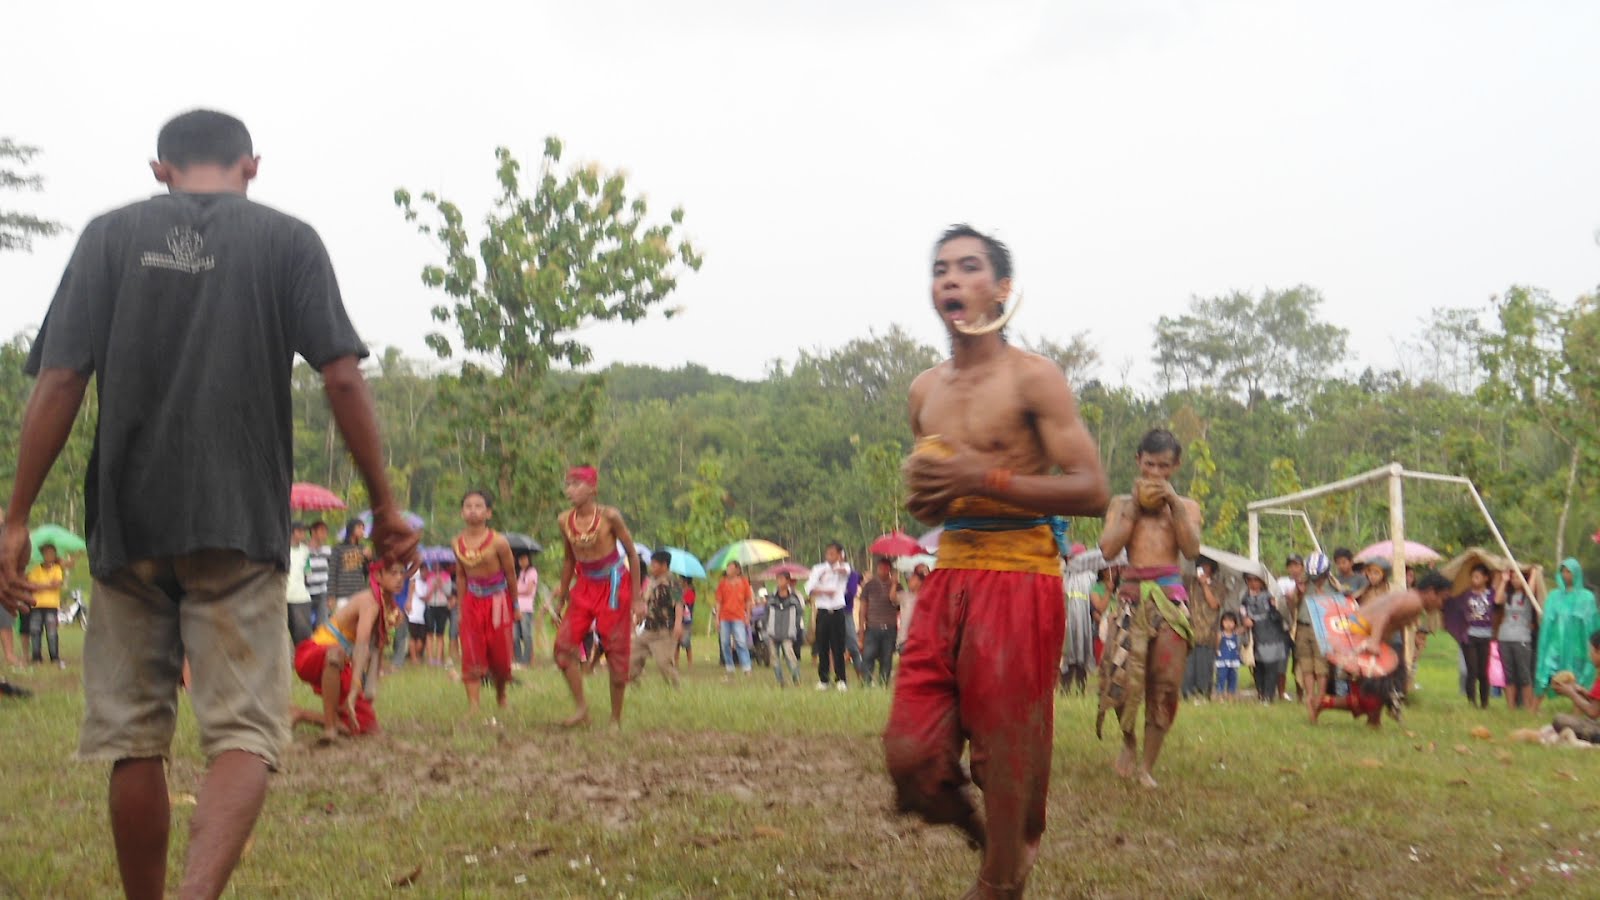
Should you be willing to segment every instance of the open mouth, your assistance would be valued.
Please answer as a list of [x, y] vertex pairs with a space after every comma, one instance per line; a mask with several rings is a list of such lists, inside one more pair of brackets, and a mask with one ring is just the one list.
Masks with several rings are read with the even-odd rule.
[[965, 313], [965, 305], [963, 301], [953, 298], [941, 301], [940, 308], [947, 314]]

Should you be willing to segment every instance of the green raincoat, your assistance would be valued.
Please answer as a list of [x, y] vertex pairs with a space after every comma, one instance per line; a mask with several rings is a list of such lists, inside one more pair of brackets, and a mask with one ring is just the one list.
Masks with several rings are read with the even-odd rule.
[[1539, 623], [1537, 665], [1535, 675], [1535, 690], [1543, 695], [1550, 696], [1549, 684], [1553, 675], [1562, 670], [1573, 672], [1580, 687], [1586, 689], [1594, 682], [1596, 671], [1588, 656], [1588, 637], [1600, 627], [1600, 612], [1597, 608], [1595, 594], [1584, 587], [1582, 570], [1576, 558], [1567, 558], [1560, 567], [1572, 575], [1573, 587], [1567, 588], [1558, 574], [1555, 588], [1545, 601], [1543, 617]]

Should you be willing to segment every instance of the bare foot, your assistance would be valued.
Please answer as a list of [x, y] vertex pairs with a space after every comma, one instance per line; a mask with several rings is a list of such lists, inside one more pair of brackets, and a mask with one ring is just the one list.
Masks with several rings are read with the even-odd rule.
[[577, 710], [572, 716], [563, 720], [558, 724], [563, 728], [574, 728], [582, 726], [586, 726], [590, 724], [590, 716], [587, 708]]
[[622, 723], [620, 719], [613, 717], [609, 722], [609, 727], [612, 732], [620, 732], [622, 729]]
[[1136, 769], [1135, 755], [1131, 748], [1125, 747], [1114, 763], [1113, 768], [1118, 776], [1128, 780], [1134, 776]]
[[322, 734], [317, 741], [317, 746], [328, 746], [334, 744], [338, 739], [340, 734], [338, 728], [325, 727]]
[[1144, 788], [1153, 790], [1158, 788], [1159, 786], [1148, 771], [1140, 771], [1138, 774], [1138, 783]]

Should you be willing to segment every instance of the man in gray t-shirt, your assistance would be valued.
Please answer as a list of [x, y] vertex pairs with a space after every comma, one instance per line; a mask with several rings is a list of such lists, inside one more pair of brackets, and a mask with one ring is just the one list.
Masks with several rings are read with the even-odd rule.
[[33, 605], [17, 563], [28, 558], [30, 508], [65, 442], [92, 380], [99, 405], [92, 454], [84, 473], [84, 515], [96, 604], [82, 656], [85, 703], [77, 757], [110, 761], [109, 807], [120, 876], [127, 896], [160, 896], [165, 889], [170, 816], [165, 765], [176, 725], [181, 661], [194, 673], [187, 696], [208, 764], [192, 819], [183, 894], [218, 897], [240, 858], [289, 735], [291, 663], [284, 620], [293, 454], [292, 369], [296, 355], [320, 373], [333, 415], [369, 490], [380, 552], [408, 564], [416, 559], [416, 537], [393, 502], [369, 389], [358, 366], [367, 352], [348, 319], [326, 249], [311, 226], [245, 196], [260, 163], [243, 122], [221, 113], [195, 109], [163, 126], [151, 171], [169, 192], [99, 215], [84, 227], [25, 365], [38, 380], [24, 418], [0, 544], [0, 603], [12, 609]]

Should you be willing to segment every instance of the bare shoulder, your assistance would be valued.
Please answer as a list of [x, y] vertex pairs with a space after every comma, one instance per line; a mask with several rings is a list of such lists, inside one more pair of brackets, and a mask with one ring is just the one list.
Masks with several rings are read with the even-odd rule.
[[1202, 520], [1203, 512], [1200, 502], [1188, 497], [1184, 496], [1179, 498], [1184, 509], [1191, 519], [1198, 521]]
[[923, 371], [913, 379], [909, 389], [909, 396], [914, 405], [931, 390], [939, 377], [942, 370], [948, 367], [949, 363], [947, 359]]
[[619, 509], [611, 506], [603, 506], [602, 508], [605, 518], [614, 524], [621, 525], [625, 525], [624, 519]]
[[1033, 352], [1014, 347], [1009, 350], [1010, 366], [1016, 378], [1020, 391], [1029, 402], [1048, 405], [1075, 404], [1072, 390], [1064, 372], [1053, 360]]

